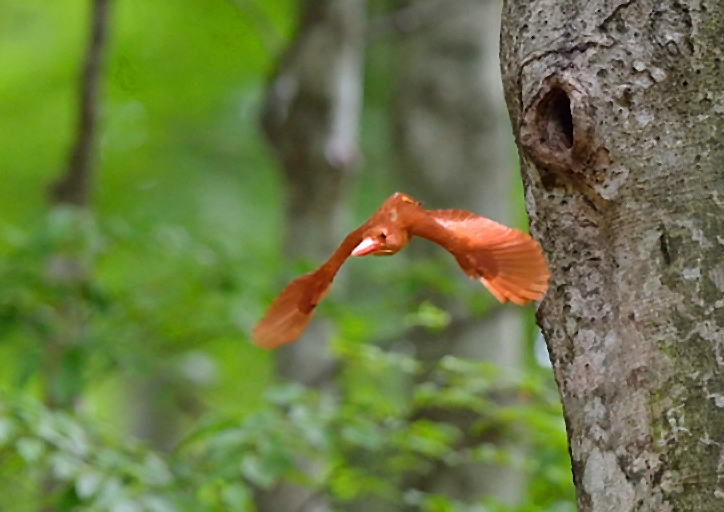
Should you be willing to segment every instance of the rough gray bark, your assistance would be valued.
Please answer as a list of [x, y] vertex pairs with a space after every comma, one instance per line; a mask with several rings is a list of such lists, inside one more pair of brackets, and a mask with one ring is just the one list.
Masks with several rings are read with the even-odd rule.
[[[500, 4], [497, 0], [471, 0], [451, 2], [431, 2], [427, 0], [414, 0], [406, 10], [423, 13], [433, 4], [444, 8], [419, 26], [405, 41], [399, 64], [400, 74], [395, 103], [396, 147], [401, 177], [401, 190], [424, 202], [431, 208], [461, 208], [471, 210], [507, 224], [512, 220], [511, 198], [514, 177], [510, 171], [513, 142], [505, 123], [505, 108], [498, 64], [498, 35]], [[496, 307], [484, 318], [472, 318], [467, 305], [458, 300], [437, 297], [434, 302], [453, 314], [453, 322], [443, 333], [416, 332], [414, 338], [418, 358], [427, 361], [435, 361], [448, 354], [475, 359], [487, 359], [507, 368], [520, 368], [524, 333], [523, 310], [515, 307]], [[484, 495], [492, 495], [513, 505], [521, 498], [522, 473], [510, 469], [477, 464], [450, 466], [441, 463], [435, 470], [423, 478], [408, 479], [404, 485], [427, 492], [442, 493], [469, 504]], [[454, 422], [465, 431], [476, 418], [464, 417], [454, 411], [434, 411], [435, 420]], [[462, 288], [472, 285], [459, 271], [454, 261], [449, 259], [449, 272], [459, 277]], [[420, 244], [413, 247], [413, 253], [439, 254], [433, 246]], [[471, 438], [463, 443], [476, 443]], [[480, 287], [479, 294], [488, 293]]]
[[542, 243], [552, 269], [551, 287], [537, 316], [546, 338], [563, 402], [579, 511], [718, 511], [724, 509], [724, 385], [721, 380], [724, 363], [724, 221], [724, 105], [722, 55], [724, 16], [719, 0], [589, 0], [505, 0], [501, 33], [501, 60], [509, 112], [518, 141], [532, 231]]
[[[300, 4], [301, 19], [299, 29], [292, 46], [282, 60], [269, 88], [262, 116], [262, 127], [281, 160], [288, 185], [286, 207], [286, 256], [290, 259], [306, 258], [315, 263], [326, 260], [343, 238], [345, 225], [348, 183], [358, 158], [357, 140], [362, 99], [365, 8], [365, 0], [302, 0]], [[277, 376], [330, 392], [334, 389], [333, 379], [336, 368], [328, 349], [329, 324], [317, 316], [311, 323], [300, 340], [276, 351]], [[290, 484], [282, 484], [269, 492], [258, 492], [256, 501], [260, 511], [326, 511], [329, 507], [322, 498]]]

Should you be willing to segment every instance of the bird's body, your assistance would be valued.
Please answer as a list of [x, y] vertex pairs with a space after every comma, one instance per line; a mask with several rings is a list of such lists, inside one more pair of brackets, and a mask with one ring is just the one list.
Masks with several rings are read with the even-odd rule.
[[511, 301], [520, 305], [541, 298], [547, 289], [549, 273], [545, 259], [539, 246], [529, 235], [464, 210], [426, 210], [407, 194], [395, 193], [361, 226], [350, 233], [326, 263], [317, 269], [292, 281], [272, 303], [265, 316], [254, 328], [252, 338], [256, 345], [269, 349], [295, 341], [306, 327], [317, 305], [326, 295], [337, 272], [349, 256], [379, 255], [384, 256], [396, 254], [405, 247], [413, 236], [425, 238], [440, 245], [452, 254], [465, 273], [472, 279], [479, 279], [500, 302]]

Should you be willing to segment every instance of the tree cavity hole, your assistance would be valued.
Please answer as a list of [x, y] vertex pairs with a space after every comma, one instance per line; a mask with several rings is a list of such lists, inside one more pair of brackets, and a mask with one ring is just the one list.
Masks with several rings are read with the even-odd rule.
[[539, 128], [540, 128], [541, 143], [553, 151], [563, 151], [572, 148], [574, 140], [573, 133], [573, 119], [570, 99], [567, 93], [562, 89], [557, 87], [550, 90], [541, 100], [538, 107]]

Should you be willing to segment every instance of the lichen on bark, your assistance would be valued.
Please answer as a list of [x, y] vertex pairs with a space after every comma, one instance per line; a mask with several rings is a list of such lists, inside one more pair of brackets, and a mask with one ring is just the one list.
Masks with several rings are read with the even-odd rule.
[[724, 506], [724, 436], [722, 379], [724, 331], [724, 147], [720, 142], [724, 128], [724, 101], [721, 39], [724, 15], [715, 0], [590, 0], [508, 0], [504, 3], [501, 36], [501, 62], [510, 116], [519, 147], [532, 233], [541, 241], [552, 269], [551, 287], [537, 313], [548, 344], [562, 398], [580, 511], [722, 510]]

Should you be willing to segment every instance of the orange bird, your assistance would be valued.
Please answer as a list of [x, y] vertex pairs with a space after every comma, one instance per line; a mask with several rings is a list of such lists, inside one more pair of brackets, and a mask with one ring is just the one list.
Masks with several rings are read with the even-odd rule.
[[540, 247], [529, 235], [464, 210], [424, 210], [419, 202], [402, 193], [395, 193], [361, 226], [350, 233], [330, 258], [319, 268], [292, 281], [273, 302], [262, 319], [254, 328], [252, 338], [255, 345], [269, 349], [293, 342], [301, 335], [309, 322], [317, 305], [326, 296], [339, 269], [349, 256], [392, 255], [404, 248], [413, 236], [422, 237], [440, 245], [452, 254], [462, 269], [471, 279], [478, 280], [501, 302], [512, 301], [520, 306], [541, 298], [548, 288], [549, 271]]

